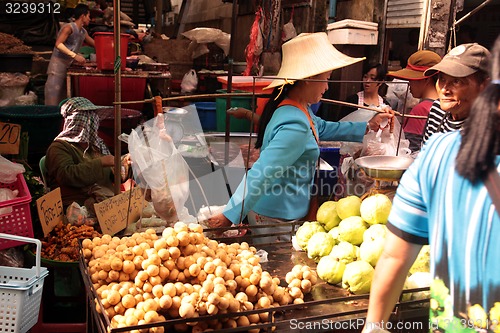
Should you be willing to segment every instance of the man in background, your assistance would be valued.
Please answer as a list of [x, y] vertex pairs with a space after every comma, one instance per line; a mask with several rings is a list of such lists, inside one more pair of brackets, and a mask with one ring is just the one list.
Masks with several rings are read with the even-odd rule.
[[436, 65], [428, 69], [424, 73], [425, 76], [437, 75], [438, 79], [436, 85], [439, 99], [435, 101], [431, 107], [424, 134], [423, 143], [425, 143], [433, 133], [444, 133], [460, 129], [466, 119], [469, 115], [472, 104], [481, 91], [484, 89], [488, 82], [488, 65], [490, 56], [490, 52], [484, 47], [476, 43], [469, 43], [460, 45], [454, 48]]
[[64, 25], [58, 34], [49, 64], [47, 72], [48, 76], [46, 81], [44, 93], [45, 99], [45, 105], [58, 105], [62, 100], [66, 98], [66, 80], [67, 70], [71, 64], [75, 61], [80, 64], [85, 64], [85, 58], [81, 55], [77, 53], [81, 47], [84, 41], [92, 47], [95, 45], [93, 40], [88, 34], [84, 27], [88, 25], [90, 21], [90, 11], [88, 6], [84, 4], [78, 4], [74, 10], [74, 15], [75, 21]]

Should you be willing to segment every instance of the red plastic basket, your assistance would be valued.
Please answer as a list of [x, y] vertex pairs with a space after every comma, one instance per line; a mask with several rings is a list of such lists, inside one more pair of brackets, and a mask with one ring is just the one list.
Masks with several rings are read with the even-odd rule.
[[[0, 202], [0, 211], [4, 208], [12, 208], [12, 212], [6, 214], [0, 215], [0, 233], [22, 236], [32, 238], [34, 237], [30, 209], [31, 195], [28, 188], [22, 173], [17, 175], [17, 180], [11, 184], [1, 183], [0, 181], [0, 188], [7, 188], [20, 191], [15, 199]], [[0, 239], [0, 250], [23, 244], [23, 243], [16, 241]]]

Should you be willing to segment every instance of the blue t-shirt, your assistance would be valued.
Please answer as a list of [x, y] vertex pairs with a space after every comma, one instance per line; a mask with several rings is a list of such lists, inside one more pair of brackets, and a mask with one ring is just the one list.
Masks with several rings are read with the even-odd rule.
[[[276, 110], [266, 128], [259, 158], [248, 172], [229, 201], [223, 213], [230, 220], [236, 224], [252, 210], [261, 215], [288, 220], [298, 219], [306, 215], [309, 207], [309, 200], [313, 178], [319, 154], [319, 149], [306, 115], [299, 109], [293, 106], [287, 105], [280, 107]], [[349, 141], [362, 142], [366, 128], [366, 122], [328, 122], [314, 115], [309, 108], [309, 113], [321, 140]], [[243, 197], [244, 201], [243, 215], [242, 208]]]
[[[433, 135], [408, 170], [404, 173], [394, 199], [388, 226], [391, 231], [410, 242], [423, 244], [428, 241], [431, 245], [431, 273], [434, 279], [431, 286], [430, 322], [433, 328], [439, 327], [448, 332], [474, 332], [472, 319], [483, 313], [482, 323], [493, 331], [500, 318], [500, 239], [500, 218], [483, 182], [472, 183], [459, 175], [455, 170], [456, 157], [461, 143], [461, 133], [456, 131], [450, 133]], [[496, 315], [490, 320], [490, 311], [496, 305]], [[470, 306], [476, 314], [469, 318]], [[497, 170], [500, 161], [497, 157]]]

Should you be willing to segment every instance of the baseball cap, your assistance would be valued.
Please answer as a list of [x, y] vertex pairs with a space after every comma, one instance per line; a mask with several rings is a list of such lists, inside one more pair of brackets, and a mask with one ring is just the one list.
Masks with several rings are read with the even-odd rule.
[[424, 75], [424, 72], [428, 69], [437, 64], [441, 61], [441, 57], [436, 53], [432, 51], [426, 50], [421, 50], [414, 53], [408, 58], [407, 65], [404, 69], [388, 73], [389, 77], [390, 76], [407, 80], [420, 80], [429, 77]]
[[449, 51], [438, 64], [425, 71], [423, 75], [432, 75], [437, 72], [441, 72], [454, 77], [465, 77], [473, 74], [479, 71], [488, 72], [490, 53], [486, 48], [476, 43], [470, 43], [466, 44], [463, 44], [456, 47]]

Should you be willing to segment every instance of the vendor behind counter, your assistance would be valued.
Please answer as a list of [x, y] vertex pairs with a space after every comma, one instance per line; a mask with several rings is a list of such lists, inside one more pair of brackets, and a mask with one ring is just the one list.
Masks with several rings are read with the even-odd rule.
[[[48, 186], [52, 189], [60, 187], [63, 204], [65, 208], [74, 202], [86, 207], [89, 212], [94, 212], [93, 204], [114, 196], [113, 175], [114, 157], [98, 135], [99, 121], [98, 110], [103, 108], [95, 105], [86, 98], [76, 97], [65, 100], [61, 107], [61, 113], [64, 119], [64, 126], [62, 131], [48, 148], [46, 156], [47, 180]], [[128, 154], [122, 158], [124, 165], [128, 166]], [[122, 172], [124, 182], [126, 172]]]

